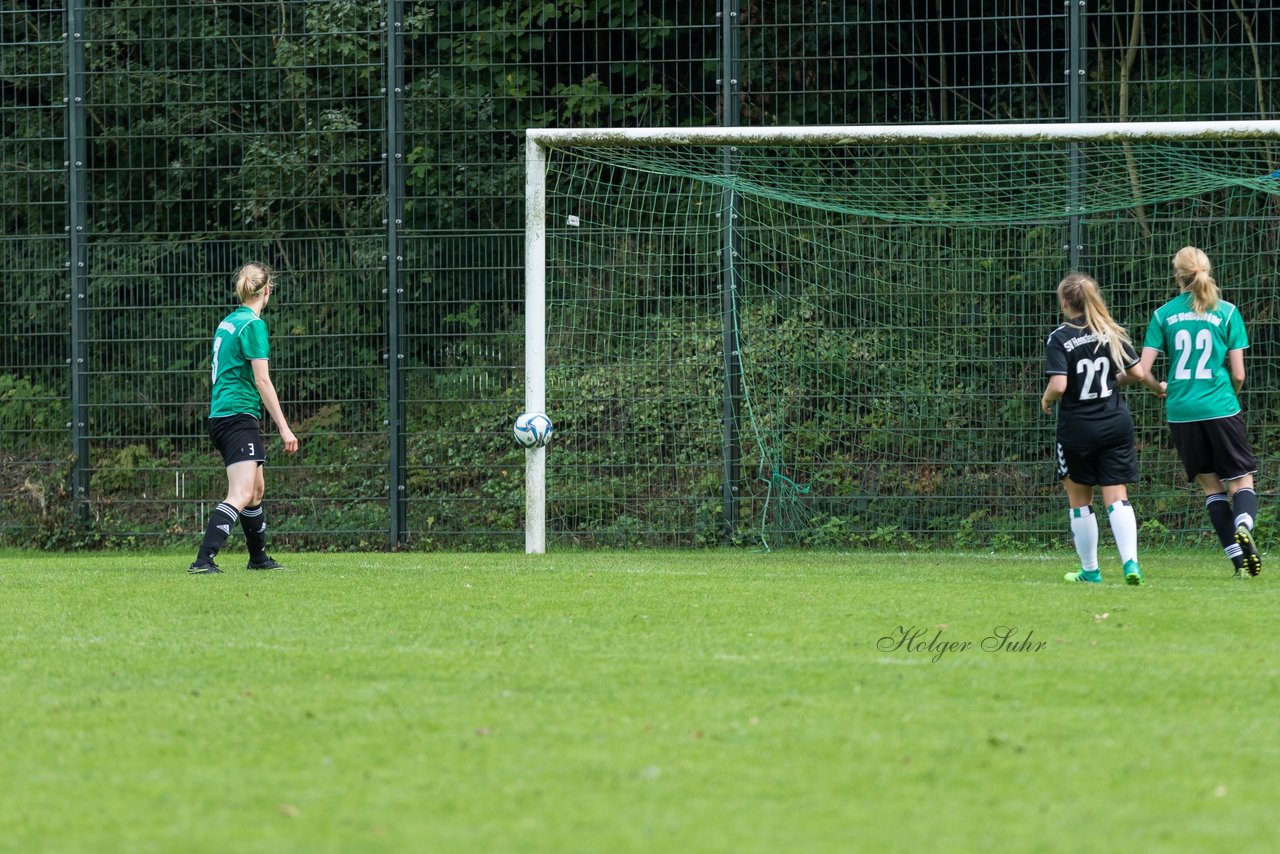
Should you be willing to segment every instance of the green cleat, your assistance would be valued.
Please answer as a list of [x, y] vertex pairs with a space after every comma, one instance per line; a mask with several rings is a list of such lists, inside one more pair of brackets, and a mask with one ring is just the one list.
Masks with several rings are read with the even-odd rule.
[[1261, 558], [1257, 549], [1250, 529], [1244, 525], [1240, 525], [1236, 528], [1234, 540], [1240, 546], [1244, 563], [1243, 567], [1249, 576], [1258, 576], [1261, 571]]
[[1144, 580], [1138, 564], [1136, 560], [1130, 560], [1125, 562], [1123, 567], [1125, 583], [1132, 586], [1140, 586], [1144, 584]]
[[1098, 584], [1102, 582], [1100, 570], [1088, 570], [1082, 569], [1077, 572], [1072, 573], [1068, 573], [1064, 576], [1064, 580], [1070, 582], [1080, 582]]

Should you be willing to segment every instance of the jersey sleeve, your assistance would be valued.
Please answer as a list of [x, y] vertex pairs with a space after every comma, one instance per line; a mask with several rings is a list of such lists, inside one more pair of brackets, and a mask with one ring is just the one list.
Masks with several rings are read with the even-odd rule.
[[1241, 314], [1238, 309], [1233, 310], [1227, 322], [1226, 337], [1226, 344], [1228, 351], [1245, 349], [1249, 347], [1249, 340]]
[[1159, 313], [1153, 315], [1148, 327], [1143, 343], [1144, 348], [1148, 347], [1158, 350], [1163, 353], [1165, 352], [1165, 343]]
[[1068, 370], [1066, 349], [1051, 334], [1045, 341], [1045, 375], [1066, 375]]
[[1124, 362], [1123, 369], [1127, 371], [1139, 363], [1140, 359], [1134, 347], [1128, 343], [1123, 343], [1122, 347], [1124, 355]]
[[240, 336], [241, 351], [245, 360], [262, 359], [269, 359], [269, 342], [266, 324], [260, 320], [254, 320], [244, 327]]

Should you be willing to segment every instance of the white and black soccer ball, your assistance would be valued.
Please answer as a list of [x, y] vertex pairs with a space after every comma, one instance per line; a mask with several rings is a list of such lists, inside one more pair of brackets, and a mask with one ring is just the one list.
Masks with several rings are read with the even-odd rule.
[[516, 419], [513, 430], [515, 438], [520, 445], [526, 448], [535, 448], [545, 446], [551, 438], [554, 429], [551, 421], [545, 413], [522, 413]]

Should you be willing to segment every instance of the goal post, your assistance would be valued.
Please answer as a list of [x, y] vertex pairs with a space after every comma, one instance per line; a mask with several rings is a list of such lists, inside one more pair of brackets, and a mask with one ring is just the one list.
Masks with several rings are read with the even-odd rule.
[[[525, 412], [546, 412], [546, 218], [545, 214], [546, 150], [533, 138], [526, 139], [525, 298]], [[525, 493], [525, 549], [528, 554], [542, 554], [546, 547], [546, 447], [526, 448]]]
[[[694, 544], [792, 539], [803, 544], [842, 546], [947, 539], [1046, 538], [1056, 525], [1057, 486], [1040, 473], [1048, 426], [1027, 410], [1027, 388], [1041, 379], [1038, 348], [1056, 314], [1051, 289], [1072, 265], [1095, 274], [1134, 338], [1141, 339], [1153, 301], [1168, 294], [1168, 257], [1184, 243], [1204, 244], [1228, 293], [1254, 300], [1277, 270], [1275, 213], [1280, 204], [1280, 121], [612, 129], [530, 129], [526, 136], [525, 407], [550, 414], [557, 427], [556, 447], [526, 451], [525, 551], [544, 552], [550, 524], [569, 541]], [[732, 511], [744, 530], [725, 525], [727, 454], [742, 453], [742, 509]], [[737, 411], [743, 448], [726, 448], [724, 422]], [[729, 377], [724, 349], [737, 342], [741, 378]], [[1176, 503], [1173, 482], [1160, 484], [1161, 501]]]

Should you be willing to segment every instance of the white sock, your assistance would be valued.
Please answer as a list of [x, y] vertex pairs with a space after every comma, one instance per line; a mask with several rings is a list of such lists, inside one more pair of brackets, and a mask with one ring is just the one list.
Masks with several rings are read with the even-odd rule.
[[1099, 566], [1097, 555], [1097, 548], [1099, 536], [1096, 517], [1089, 506], [1077, 508], [1072, 508], [1069, 512], [1071, 528], [1077, 553], [1080, 559], [1082, 569], [1090, 571], [1097, 571]]
[[1123, 500], [1108, 506], [1109, 520], [1119, 554], [1122, 563], [1137, 559], [1137, 529], [1135, 513], [1127, 500]]

